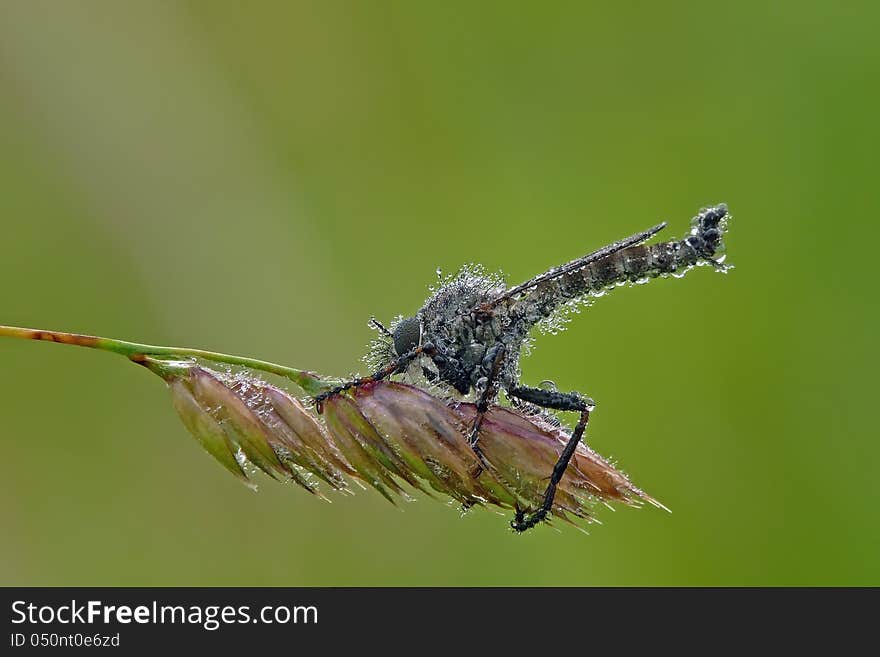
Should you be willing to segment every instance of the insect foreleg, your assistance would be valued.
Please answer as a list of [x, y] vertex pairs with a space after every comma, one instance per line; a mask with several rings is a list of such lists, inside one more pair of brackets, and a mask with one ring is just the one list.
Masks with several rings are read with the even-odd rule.
[[511, 527], [518, 532], [523, 532], [544, 521], [552, 509], [556, 490], [582, 437], [588, 422], [590, 412], [594, 407], [593, 401], [576, 393], [566, 393], [522, 386], [509, 389], [508, 393], [512, 396], [542, 407], [556, 410], [581, 412], [577, 424], [552, 471], [542, 504], [538, 510], [528, 514], [518, 509], [514, 518], [511, 522]]
[[430, 356], [436, 352], [435, 348], [430, 342], [413, 349], [399, 357], [391, 361], [388, 365], [368, 376], [352, 380], [321, 393], [314, 398], [318, 412], [322, 412], [323, 401], [332, 396], [353, 388], [384, 379], [400, 371], [404, 370], [409, 363], [422, 354]]

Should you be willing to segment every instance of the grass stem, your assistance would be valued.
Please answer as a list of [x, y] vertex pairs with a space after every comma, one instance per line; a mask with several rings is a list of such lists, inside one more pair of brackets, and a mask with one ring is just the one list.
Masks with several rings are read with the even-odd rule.
[[145, 357], [176, 358], [194, 358], [232, 365], [240, 366], [277, 375], [289, 379], [310, 394], [317, 394], [333, 385], [333, 383], [311, 372], [252, 358], [190, 348], [149, 345], [90, 335], [0, 325], [0, 336], [51, 342], [86, 347], [120, 354], [137, 363], [141, 363]]

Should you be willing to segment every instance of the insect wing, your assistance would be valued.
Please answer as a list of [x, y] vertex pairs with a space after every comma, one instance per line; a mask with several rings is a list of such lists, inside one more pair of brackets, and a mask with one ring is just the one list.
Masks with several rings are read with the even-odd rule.
[[613, 243], [559, 267], [555, 267], [540, 275], [507, 291], [491, 302], [490, 307], [502, 301], [513, 297], [546, 281], [552, 280], [578, 270], [592, 263], [607, 257], [619, 251], [642, 243], [649, 239], [666, 227], [666, 221], [649, 229]]

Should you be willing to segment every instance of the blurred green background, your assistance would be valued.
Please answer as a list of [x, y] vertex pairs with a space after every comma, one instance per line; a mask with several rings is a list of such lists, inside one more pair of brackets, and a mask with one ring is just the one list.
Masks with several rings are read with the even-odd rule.
[[477, 261], [518, 281], [666, 218], [679, 236], [699, 206], [726, 200], [734, 213], [728, 245], [730, 276], [699, 269], [686, 277], [618, 291], [578, 317], [563, 335], [543, 337], [523, 367], [526, 381], [555, 380], [562, 389], [582, 389], [599, 402], [587, 439], [674, 511], [617, 509], [586, 535], [570, 528], [512, 536], [505, 517], [479, 510], [461, 519], [455, 509], [423, 498], [397, 511], [372, 491], [326, 504], [295, 488], [265, 482], [254, 495], [211, 461], [179, 424], [161, 381], [116, 356], [60, 346], [0, 339], [0, 432], [5, 470], [0, 480], [0, 585], [880, 585], [876, 339], [877, 327], [875, 191], [880, 61], [877, 3], [787, 2], [766, 3], [78, 2], [0, 2], [0, 322], [241, 353], [340, 376], [357, 369], [371, 333], [365, 321], [416, 311], [439, 269]]

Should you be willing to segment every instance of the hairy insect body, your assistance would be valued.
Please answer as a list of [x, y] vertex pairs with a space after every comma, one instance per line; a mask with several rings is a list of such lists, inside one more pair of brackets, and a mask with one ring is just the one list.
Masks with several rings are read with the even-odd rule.
[[546, 519], [551, 511], [556, 490], [584, 432], [595, 402], [580, 394], [519, 385], [519, 363], [521, 352], [533, 326], [552, 321], [568, 306], [622, 284], [643, 282], [658, 276], [682, 274], [697, 264], [710, 264], [720, 270], [726, 269], [716, 257], [721, 253], [727, 215], [726, 205], [703, 209], [692, 221], [690, 234], [679, 240], [650, 245], [643, 244], [666, 225], [662, 224], [609, 245], [586, 256], [550, 270], [518, 286], [507, 288], [500, 277], [487, 275], [475, 267], [466, 268], [440, 286], [415, 316], [399, 320], [388, 330], [374, 320], [372, 324], [384, 334], [374, 345], [370, 360], [379, 368], [373, 375], [345, 383], [316, 397], [319, 407], [323, 399], [356, 386], [399, 373], [440, 385], [445, 394], [474, 395], [476, 414], [467, 440], [484, 468], [489, 468], [479, 446], [481, 423], [502, 388], [512, 403], [526, 407], [579, 413], [579, 419], [550, 474], [543, 502], [538, 509], [527, 511], [518, 507], [511, 525], [517, 531], [525, 531]]

